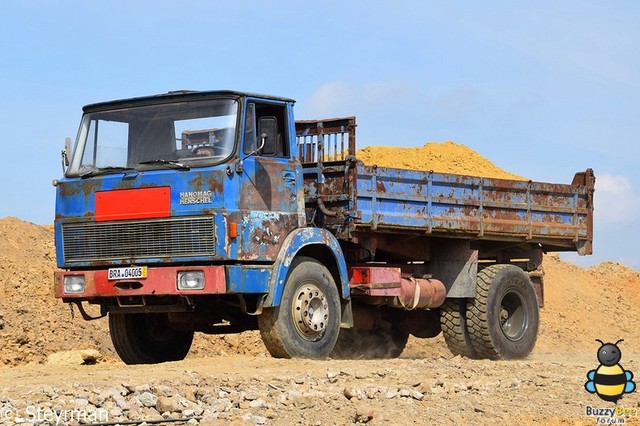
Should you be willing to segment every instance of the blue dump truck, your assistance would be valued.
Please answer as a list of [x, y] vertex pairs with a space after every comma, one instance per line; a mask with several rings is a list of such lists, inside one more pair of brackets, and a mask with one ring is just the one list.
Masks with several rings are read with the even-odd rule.
[[583, 256], [592, 253], [594, 173], [591, 169], [577, 173], [569, 185], [437, 173], [432, 171], [393, 169], [364, 164], [355, 157], [356, 118], [352, 117], [313, 121], [294, 121], [292, 99], [229, 91], [178, 92], [85, 105], [75, 145], [69, 139], [62, 155], [64, 178], [54, 181], [56, 192], [55, 239], [58, 269], [54, 275], [55, 296], [76, 306], [86, 321], [108, 316], [110, 335], [117, 354], [128, 364], [155, 363], [182, 359], [187, 355], [195, 332], [217, 334], [259, 329], [265, 346], [273, 357], [392, 357], [400, 355], [410, 335], [426, 339], [442, 333], [451, 352], [473, 358], [521, 358], [528, 355], [536, 343], [544, 286], [541, 266], [543, 251], [574, 251]]

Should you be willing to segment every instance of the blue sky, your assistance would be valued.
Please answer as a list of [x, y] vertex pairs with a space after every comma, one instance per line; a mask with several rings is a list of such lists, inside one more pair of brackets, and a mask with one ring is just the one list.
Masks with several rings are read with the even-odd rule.
[[66, 137], [75, 137], [82, 105], [97, 101], [153, 94], [179, 89], [237, 89], [296, 98], [297, 118], [357, 115], [359, 146], [374, 145], [420, 146], [426, 142], [452, 140], [469, 146], [505, 169], [541, 181], [570, 183], [575, 172], [591, 167], [597, 172], [594, 255], [587, 258], [567, 257], [585, 266], [609, 259], [640, 269], [637, 247], [640, 240], [640, 30], [640, 3], [633, 1], [541, 1], [535, 2], [481, 1], [315, 2], [209, 1], [4, 1], [0, 15], [0, 132], [5, 164], [0, 170], [3, 183], [0, 217], [13, 216], [39, 224], [53, 223], [55, 193], [50, 181], [61, 176], [59, 153]]

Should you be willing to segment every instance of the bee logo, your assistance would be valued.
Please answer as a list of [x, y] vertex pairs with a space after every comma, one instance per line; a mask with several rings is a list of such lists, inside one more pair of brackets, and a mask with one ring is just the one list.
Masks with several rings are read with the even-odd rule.
[[603, 400], [615, 403], [626, 393], [630, 393], [634, 391], [637, 385], [632, 381], [634, 373], [624, 370], [619, 363], [622, 355], [618, 345], [623, 339], [619, 340], [615, 343], [605, 343], [598, 339], [596, 339], [601, 345], [597, 353], [597, 357], [600, 364], [597, 369], [588, 371], [587, 376], [588, 380], [584, 385], [587, 392], [591, 393], [595, 393]]

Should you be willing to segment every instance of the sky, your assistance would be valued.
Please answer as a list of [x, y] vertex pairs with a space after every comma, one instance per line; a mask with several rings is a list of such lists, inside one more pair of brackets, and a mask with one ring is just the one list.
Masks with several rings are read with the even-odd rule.
[[55, 192], [51, 182], [62, 177], [60, 154], [66, 136], [75, 138], [83, 104], [182, 89], [205, 90], [230, 89], [296, 98], [296, 118], [311, 119], [356, 115], [358, 122], [358, 146], [383, 145], [415, 147], [430, 141], [454, 141], [470, 147], [506, 170], [543, 182], [570, 183], [575, 173], [592, 167], [596, 173], [594, 255], [563, 257], [586, 267], [606, 260], [621, 262], [640, 271], [640, 145], [640, 2], [634, 1], [428, 1], [242, 1], [56, 1], [10, 0], [3, 2], [0, 20], [0, 135], [3, 153], [0, 217], [13, 216], [38, 224], [54, 223]]

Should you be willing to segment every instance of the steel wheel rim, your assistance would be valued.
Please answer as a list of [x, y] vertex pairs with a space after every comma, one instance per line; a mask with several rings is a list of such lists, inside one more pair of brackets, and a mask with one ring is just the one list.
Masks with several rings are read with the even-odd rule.
[[319, 341], [324, 335], [329, 318], [329, 309], [325, 294], [318, 286], [313, 283], [305, 283], [298, 288], [292, 303], [292, 314], [296, 330], [302, 338], [308, 341]]
[[528, 327], [529, 319], [528, 313], [525, 306], [524, 298], [520, 292], [512, 291], [505, 294], [500, 305], [500, 326], [503, 334], [511, 341], [518, 341], [523, 337]]

